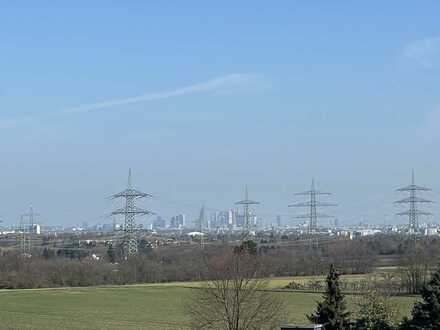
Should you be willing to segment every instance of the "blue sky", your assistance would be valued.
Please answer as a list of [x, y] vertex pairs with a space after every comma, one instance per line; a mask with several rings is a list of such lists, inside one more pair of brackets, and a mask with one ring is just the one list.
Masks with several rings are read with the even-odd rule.
[[250, 1], [209, 3], [205, 1], [169, 2], [78, 1], [60, 4], [47, 1], [31, 2], [2, 2], [0, 13], [0, 141], [0, 219], [11, 225], [32, 204], [42, 215], [42, 221], [47, 224], [97, 222], [119, 204], [104, 198], [124, 188], [128, 168], [133, 167], [135, 186], [158, 197], [143, 205], [165, 216], [180, 212], [195, 215], [203, 202], [210, 209], [230, 208], [242, 195], [243, 185], [248, 184], [252, 198], [261, 201], [258, 212], [272, 218], [277, 214], [295, 213], [286, 207], [293, 199], [291, 193], [306, 189], [314, 177], [322, 190], [332, 191], [340, 207], [330, 211], [346, 223], [360, 221], [383, 222], [385, 214], [389, 214], [388, 221], [405, 222], [391, 215], [399, 210], [390, 203], [399, 197], [393, 190], [409, 182], [411, 168], [415, 170], [418, 183], [432, 186], [434, 191], [429, 197], [440, 201], [439, 162], [437, 147], [440, 140], [440, 43], [439, 2], [381, 1], [358, 2], [342, 1], [280, 1], [273, 3]]

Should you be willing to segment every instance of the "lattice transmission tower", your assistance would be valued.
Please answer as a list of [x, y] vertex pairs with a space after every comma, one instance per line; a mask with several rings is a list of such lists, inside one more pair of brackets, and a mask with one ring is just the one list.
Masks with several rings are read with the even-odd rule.
[[419, 204], [428, 204], [433, 203], [433, 201], [426, 199], [418, 197], [417, 194], [419, 192], [427, 192], [432, 190], [430, 188], [426, 187], [419, 186], [415, 184], [414, 171], [412, 171], [411, 180], [411, 184], [402, 188], [396, 190], [399, 192], [409, 193], [409, 197], [396, 201], [395, 204], [405, 205], [409, 205], [409, 209], [403, 212], [397, 213], [398, 216], [408, 216], [408, 228], [410, 233], [416, 233], [419, 228], [419, 216], [428, 216], [432, 215], [432, 213], [425, 211], [418, 209]]
[[243, 227], [243, 233], [242, 231], [243, 236], [242, 239], [243, 239], [249, 235], [252, 228], [250, 221], [250, 205], [256, 205], [260, 204], [259, 202], [255, 201], [249, 199], [248, 194], [248, 188], [246, 184], [245, 189], [245, 194], [244, 199], [235, 203], [235, 205], [243, 205], [244, 209], [244, 213], [243, 216], [244, 220]]
[[112, 199], [122, 198], [125, 199], [125, 207], [116, 210], [112, 212], [112, 215], [125, 215], [124, 234], [124, 253], [126, 257], [136, 255], [138, 251], [137, 228], [135, 220], [136, 216], [154, 214], [151, 211], [140, 208], [136, 206], [136, 200], [143, 198], [153, 198], [151, 194], [141, 192], [133, 188], [132, 183], [132, 178], [131, 169], [129, 169], [127, 188], [122, 192], [112, 195]]
[[36, 218], [41, 214], [34, 212], [33, 206], [30, 206], [28, 213], [22, 214], [20, 217], [19, 231], [20, 233], [20, 247], [22, 254], [30, 254], [32, 250], [32, 241], [34, 232], [35, 222]]
[[301, 219], [308, 219], [309, 222], [308, 227], [308, 233], [311, 234], [316, 233], [318, 228], [318, 218], [335, 218], [329, 215], [318, 213], [317, 210], [320, 207], [325, 207], [338, 206], [335, 203], [321, 202], [317, 199], [319, 195], [331, 195], [331, 193], [318, 191], [315, 189], [315, 185], [314, 180], [312, 180], [311, 187], [309, 191], [294, 193], [295, 196], [308, 196], [309, 200], [305, 202], [300, 202], [293, 204], [287, 206], [292, 207], [309, 208], [309, 213], [301, 215], [295, 216], [292, 218]]
[[20, 246], [20, 250], [22, 255], [27, 255], [30, 251], [30, 242], [28, 230], [28, 227], [23, 216], [20, 216], [20, 219], [18, 227], [18, 231], [17, 240]]

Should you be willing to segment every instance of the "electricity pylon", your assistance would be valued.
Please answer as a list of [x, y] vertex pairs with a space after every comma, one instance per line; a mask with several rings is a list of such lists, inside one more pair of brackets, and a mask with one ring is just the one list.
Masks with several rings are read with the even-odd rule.
[[30, 241], [28, 233], [28, 227], [23, 216], [20, 216], [20, 221], [18, 227], [18, 231], [19, 235], [17, 235], [17, 238], [19, 242], [20, 246], [21, 253], [23, 256], [30, 252]]
[[309, 221], [308, 233], [311, 234], [316, 233], [318, 226], [318, 218], [334, 218], [331, 216], [317, 213], [317, 207], [324, 207], [337, 206], [337, 204], [318, 201], [317, 196], [322, 195], [331, 195], [331, 193], [316, 191], [314, 180], [312, 180], [311, 189], [308, 191], [293, 194], [297, 196], [302, 195], [310, 197], [309, 201], [296, 203], [287, 206], [292, 207], [305, 207], [309, 208], [309, 213], [301, 215], [295, 216], [292, 218], [301, 219], [308, 219]]
[[399, 192], [409, 193], [409, 197], [396, 201], [395, 204], [405, 205], [409, 203], [409, 210], [402, 212], [396, 214], [402, 216], [408, 216], [409, 222], [408, 227], [410, 233], [416, 233], [419, 228], [419, 224], [418, 222], [419, 216], [427, 216], [432, 215], [432, 213], [421, 210], [418, 207], [419, 204], [426, 204], [433, 203], [433, 201], [423, 198], [417, 197], [417, 192], [427, 192], [432, 190], [426, 187], [419, 186], [415, 184], [414, 171], [412, 171], [411, 180], [411, 184], [402, 188], [396, 190]]
[[246, 184], [245, 189], [245, 193], [244, 200], [239, 201], [234, 204], [239, 205], [243, 205], [244, 209], [244, 215], [243, 234], [243, 238], [244, 238], [248, 235], [249, 235], [251, 229], [250, 218], [250, 205], [255, 205], [260, 204], [259, 202], [251, 200], [248, 197], [248, 188]]
[[138, 251], [138, 243], [135, 231], [137, 230], [136, 226], [135, 217], [139, 215], [145, 215], [154, 214], [151, 211], [142, 209], [136, 206], [135, 203], [136, 200], [142, 198], [150, 198], [154, 197], [150, 194], [141, 192], [133, 188], [132, 184], [132, 180], [131, 169], [129, 171], [127, 189], [119, 193], [113, 195], [111, 199], [121, 198], [125, 198], [125, 207], [116, 210], [112, 212], [112, 215], [125, 215], [124, 238], [124, 253], [127, 258], [130, 256], [136, 255]]
[[22, 254], [31, 253], [32, 247], [32, 239], [35, 222], [35, 220], [40, 214], [35, 212], [32, 206], [29, 207], [29, 212], [21, 215], [20, 222], [21, 244], [20, 242]]

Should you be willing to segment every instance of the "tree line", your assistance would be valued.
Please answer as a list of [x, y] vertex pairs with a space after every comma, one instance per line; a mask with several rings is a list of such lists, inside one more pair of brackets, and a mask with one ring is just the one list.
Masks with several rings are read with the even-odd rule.
[[[189, 281], [210, 279], [205, 260], [214, 259], [230, 245], [224, 243], [206, 244], [203, 250], [199, 245], [167, 246], [153, 249], [147, 240], [142, 240], [139, 245], [139, 254], [126, 260], [123, 256], [121, 246], [113, 243], [98, 248], [94, 244], [82, 245], [70, 238], [65, 244], [54, 247], [44, 240], [45, 244], [35, 248], [30, 255], [21, 255], [17, 250], [13, 250], [8, 247], [0, 248], [0, 288], [30, 288], [68, 286], [87, 286], [111, 284], [156, 283], [176, 281]], [[374, 289], [396, 293], [419, 293], [421, 289], [428, 281], [433, 270], [439, 262], [440, 239], [436, 238], [414, 240], [396, 235], [384, 235], [351, 240], [336, 237], [324, 241], [304, 240], [293, 238], [276, 242], [271, 242], [264, 239], [256, 240], [253, 248], [261, 261], [268, 277], [308, 275], [325, 275], [330, 265], [334, 265], [344, 274], [362, 274], [369, 273], [384, 260], [391, 259], [395, 270], [387, 273], [388, 278], [378, 281], [367, 279], [363, 282], [343, 283], [345, 291], [363, 291]], [[295, 287], [299, 289], [322, 291], [325, 285], [321, 283], [312, 283], [307, 287]]]
[[[215, 330], [219, 329], [232, 330], [262, 330], [279, 329], [280, 324], [286, 319], [287, 305], [280, 295], [273, 295], [268, 286], [268, 281], [264, 279], [267, 275], [261, 259], [256, 252], [255, 245], [248, 242], [238, 248], [225, 250], [222, 254], [213, 259], [206, 260], [206, 268], [209, 272], [212, 279], [204, 283], [201, 288], [194, 289], [188, 305], [187, 310], [190, 320], [191, 329]], [[428, 281], [421, 289], [422, 300], [414, 304], [410, 317], [406, 317], [400, 320], [395, 320], [393, 307], [388, 296], [382, 292], [372, 291], [362, 294], [356, 302], [357, 313], [353, 315], [348, 309], [345, 296], [340, 287], [340, 272], [331, 264], [326, 279], [326, 286], [321, 300], [317, 302], [315, 310], [307, 317], [311, 323], [323, 325], [325, 330], [405, 330], [440, 329], [440, 268], [431, 274]]]

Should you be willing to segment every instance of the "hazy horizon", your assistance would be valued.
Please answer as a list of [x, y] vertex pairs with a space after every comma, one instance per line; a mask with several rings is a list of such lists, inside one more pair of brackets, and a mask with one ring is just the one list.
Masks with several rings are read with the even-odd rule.
[[[314, 177], [320, 190], [332, 192], [331, 200], [340, 205], [325, 212], [336, 216], [342, 224], [360, 222], [383, 223], [387, 213], [389, 222], [407, 223], [407, 219], [392, 216], [401, 210], [391, 203], [401, 197], [394, 189], [409, 184], [412, 168], [418, 184], [433, 188], [427, 197], [440, 203], [440, 157], [436, 151], [440, 138], [440, 35], [438, 17], [440, 2], [426, 1], [424, 6], [393, 1], [369, 3], [280, 1], [270, 6], [250, 1], [218, 4], [199, 2], [169, 5], [138, 2], [110, 3], [102, 1], [57, 4], [41, 1], [23, 6], [12, 2], [2, 4], [0, 38], [0, 148], [2, 152], [0, 178], [0, 220], [12, 226], [31, 205], [40, 213], [42, 224], [73, 224], [106, 222], [101, 217], [122, 205], [106, 197], [125, 189], [128, 168], [132, 168], [134, 186], [157, 197], [140, 205], [166, 217], [182, 212], [195, 217], [203, 203], [208, 209], [229, 209], [242, 198], [245, 184], [249, 186], [249, 197], [262, 203], [254, 209], [257, 215], [274, 218], [278, 214], [299, 214], [302, 210], [290, 210], [287, 205], [299, 200], [292, 193], [308, 189]], [[428, 221], [438, 220], [440, 209], [437, 203], [428, 208], [436, 215]]]

